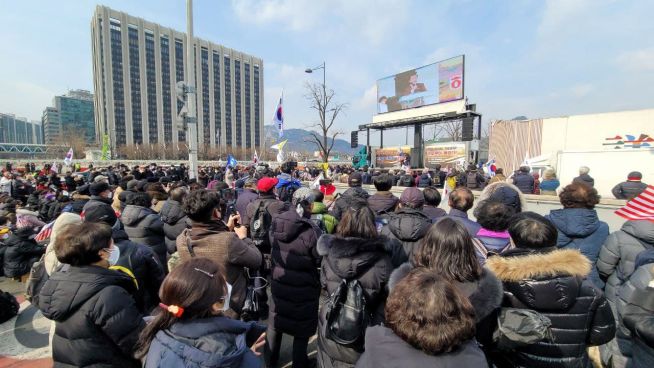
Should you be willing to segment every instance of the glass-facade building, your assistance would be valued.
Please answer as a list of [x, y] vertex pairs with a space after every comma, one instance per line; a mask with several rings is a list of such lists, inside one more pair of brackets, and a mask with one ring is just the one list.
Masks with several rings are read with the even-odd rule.
[[12, 114], [8, 114], [0, 113], [0, 143], [29, 144], [43, 144], [43, 130], [40, 122], [34, 121], [30, 121], [24, 118], [17, 117]]
[[[184, 104], [177, 99], [175, 88], [177, 82], [184, 81], [188, 62], [186, 58], [187, 42], [185, 34], [103, 6], [97, 6], [91, 25], [94, 80], [94, 94], [96, 137], [100, 142], [103, 135], [109, 135], [112, 151], [121, 146], [137, 144], [172, 144], [180, 147], [187, 139], [183, 126], [178, 122], [177, 116]], [[213, 147], [228, 145], [234, 148], [259, 148], [263, 143], [263, 60], [195, 37], [194, 46], [195, 75], [198, 130], [198, 146]]]
[[94, 145], [96, 142], [96, 134], [93, 97], [91, 92], [84, 90], [71, 90], [65, 95], [59, 96], [55, 96], [51, 107], [46, 107], [42, 116], [42, 123], [45, 143], [50, 145], [63, 144], [62, 137], [66, 134], [83, 134], [88, 145]]

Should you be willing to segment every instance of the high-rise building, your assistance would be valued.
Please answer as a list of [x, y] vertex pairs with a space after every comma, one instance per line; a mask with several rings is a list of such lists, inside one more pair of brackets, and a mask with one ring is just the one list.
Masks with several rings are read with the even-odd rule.
[[[179, 147], [179, 142], [186, 142], [186, 133], [177, 121], [177, 116], [183, 106], [176, 96], [175, 89], [176, 83], [183, 81], [188, 63], [186, 59], [187, 40], [185, 34], [133, 16], [98, 5], [91, 23], [95, 98], [96, 135], [101, 142], [101, 136], [108, 134], [112, 150], [122, 146], [146, 143], [166, 145], [170, 143]], [[195, 82], [197, 94], [198, 147], [228, 146], [246, 148], [255, 148], [263, 145], [263, 60], [199, 38], [194, 39]]]
[[63, 144], [62, 140], [64, 135], [72, 133], [83, 135], [87, 144], [92, 145], [96, 143], [96, 132], [94, 118], [93, 95], [91, 92], [83, 90], [71, 90], [65, 95], [53, 97], [53, 107], [46, 107], [42, 116], [42, 123], [44, 131], [44, 139], [46, 144]]
[[18, 117], [12, 114], [6, 114], [0, 113], [0, 143], [34, 144], [43, 144], [43, 140], [42, 127], [39, 121], [28, 121], [27, 119]]

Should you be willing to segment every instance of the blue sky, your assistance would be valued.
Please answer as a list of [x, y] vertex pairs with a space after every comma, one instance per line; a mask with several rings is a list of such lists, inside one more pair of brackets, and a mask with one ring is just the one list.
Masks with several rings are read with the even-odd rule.
[[[466, 94], [471, 102], [475, 102], [487, 121], [524, 115], [533, 118], [654, 107], [654, 5], [654, 1], [580, 0], [523, 1], [299, 0], [194, 0], [196, 36], [261, 57], [264, 61], [265, 118], [272, 117], [277, 100], [283, 88], [285, 99], [285, 117], [288, 127], [304, 127], [317, 119], [304, 97], [304, 82], [321, 81], [322, 74], [305, 74], [303, 69], [327, 62], [327, 86], [335, 90], [338, 101], [350, 104], [336, 125], [346, 133], [363, 123], [370, 122], [376, 108], [375, 79], [460, 54], [466, 54]], [[0, 111], [38, 120], [54, 95], [73, 88], [92, 89], [90, 22], [96, 2], [83, 0], [33, 1], [0, 0]], [[180, 30], [185, 30], [185, 0], [136, 1], [108, 0], [101, 4]], [[384, 144], [403, 143], [405, 134], [387, 134]]]

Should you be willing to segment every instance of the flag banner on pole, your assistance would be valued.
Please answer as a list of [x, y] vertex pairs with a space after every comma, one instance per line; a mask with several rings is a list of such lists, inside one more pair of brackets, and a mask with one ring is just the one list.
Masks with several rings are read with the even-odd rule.
[[616, 214], [628, 220], [646, 220], [654, 222], [654, 186], [649, 185], [641, 194], [631, 200], [623, 207], [615, 211]]
[[230, 153], [228, 156], [228, 157], [226, 165], [229, 167], [235, 168], [236, 167], [238, 162], [237, 161]]
[[101, 160], [109, 160], [110, 156], [110, 151], [109, 136], [110, 135], [107, 134], [103, 135], [102, 154]]
[[283, 163], [285, 161], [285, 157], [284, 152], [280, 149], [278, 153], [277, 154], [276, 158], [278, 163]]
[[280, 97], [279, 102], [274, 114], [273, 121], [278, 130], [279, 137], [281, 138], [283, 136], [284, 130], [283, 107], [283, 93], [282, 91], [282, 96]]
[[256, 164], [257, 164], [259, 160], [258, 155], [256, 149], [254, 151], [253, 159], [253, 163]]
[[58, 170], [57, 163], [55, 160], [51, 166], [50, 171], [56, 173], [58, 173]]
[[287, 143], [287, 140], [282, 141], [270, 147], [272, 149], [281, 151], [286, 143]]
[[64, 159], [64, 164], [65, 162], [66, 166], [70, 166], [72, 162], [73, 158], [73, 148], [71, 147], [67, 153]]

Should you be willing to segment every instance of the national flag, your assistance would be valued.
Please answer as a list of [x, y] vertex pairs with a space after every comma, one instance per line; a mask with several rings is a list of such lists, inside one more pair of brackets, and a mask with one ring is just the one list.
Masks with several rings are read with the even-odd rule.
[[274, 125], [277, 127], [280, 139], [282, 136], [283, 138], [284, 128], [283, 107], [283, 91], [280, 97], [279, 102], [274, 114], [273, 121]]
[[229, 167], [235, 168], [236, 167], [238, 163], [236, 159], [230, 154], [229, 153], [228, 158], [226, 164]]
[[648, 184], [648, 187], [638, 196], [627, 202], [627, 204], [621, 208], [615, 211], [616, 214], [628, 220], [646, 220], [654, 222], [654, 186]]
[[282, 163], [285, 161], [285, 157], [284, 152], [280, 149], [278, 152], [276, 157], [277, 161], [277, 162]]
[[58, 173], [58, 168], [56, 160], [51, 166], [50, 169], [51, 172]]
[[320, 186], [320, 181], [324, 179], [324, 176], [322, 171], [316, 178], [309, 186], [310, 189], [318, 189]]
[[272, 149], [273, 149], [277, 150], [282, 151], [282, 150], [284, 146], [287, 142], [287, 140], [285, 140], [283, 141], [278, 143], [270, 147]]
[[35, 236], [34, 240], [37, 242], [41, 242], [46, 240], [50, 238], [54, 224], [54, 220], [44, 226], [39, 233]]
[[71, 147], [67, 153], [64, 159], [64, 164], [65, 162], [66, 166], [70, 166], [72, 162], [73, 158], [73, 148]]
[[256, 164], [259, 162], [258, 154], [257, 153], [257, 152], [255, 148], [253, 158], [253, 163]]

